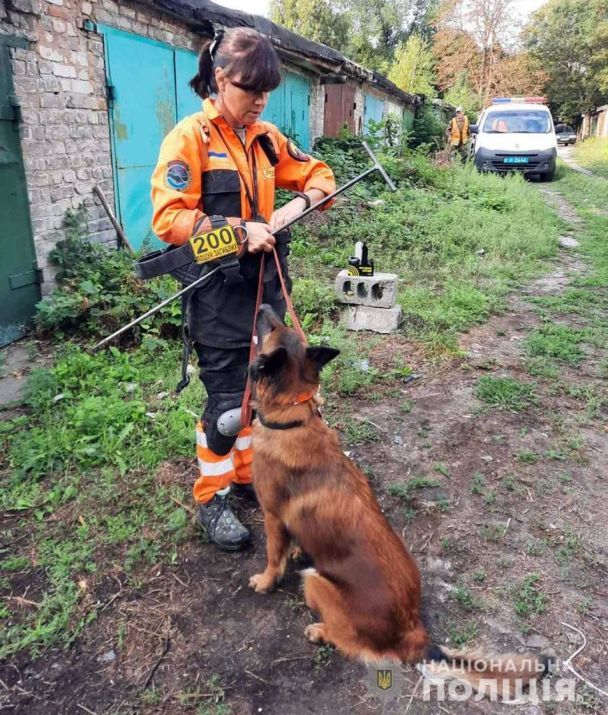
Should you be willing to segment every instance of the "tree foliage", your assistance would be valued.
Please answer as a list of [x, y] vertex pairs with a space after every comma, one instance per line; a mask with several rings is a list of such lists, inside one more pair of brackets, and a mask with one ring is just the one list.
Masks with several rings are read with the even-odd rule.
[[[453, 99], [460, 98], [457, 103], [469, 108], [486, 106], [494, 95], [539, 94], [546, 80], [546, 74], [536, 59], [516, 46], [519, 27], [513, 12], [513, 0], [444, 0], [435, 19], [436, 32], [433, 39], [433, 47], [438, 87], [443, 90], [446, 100], [453, 104]], [[470, 95], [471, 90], [475, 96], [474, 102]]]
[[542, 67], [547, 74], [545, 90], [557, 115], [562, 119], [570, 120], [578, 114], [592, 109], [608, 101], [608, 3], [604, 0], [551, 0], [535, 13], [525, 31], [525, 43], [530, 54]]
[[290, 29], [308, 39], [339, 49], [345, 46], [348, 42], [350, 27], [349, 20], [341, 13], [335, 11], [327, 0], [271, 0], [270, 7], [270, 16], [273, 21]]
[[434, 69], [434, 58], [429, 44], [418, 35], [413, 34], [397, 49], [394, 62], [387, 77], [404, 91], [415, 94], [423, 94], [428, 97], [436, 96], [434, 85], [435, 80]]
[[346, 56], [368, 68], [387, 73], [397, 49], [413, 31], [423, 34], [429, 29], [430, 16], [438, 0], [271, 0], [270, 15], [272, 20], [308, 38], [328, 45], [343, 52]]

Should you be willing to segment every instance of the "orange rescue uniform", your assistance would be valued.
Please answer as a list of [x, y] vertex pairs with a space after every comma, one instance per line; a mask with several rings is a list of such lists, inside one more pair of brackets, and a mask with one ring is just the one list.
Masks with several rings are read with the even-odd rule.
[[[301, 192], [317, 188], [327, 195], [335, 190], [334, 175], [326, 164], [303, 153], [272, 124], [260, 121], [246, 127], [243, 141], [220, 114], [211, 99], [203, 103], [203, 111], [183, 119], [164, 139], [152, 180], [153, 230], [160, 239], [174, 245], [185, 244], [199, 221], [213, 215], [222, 215], [237, 224], [241, 219], [269, 221], [274, 210], [275, 188]], [[247, 347], [251, 338], [260, 255], [245, 253], [240, 260], [243, 283], [225, 286], [219, 273], [190, 299], [189, 326], [199, 357], [201, 376], [207, 390], [208, 400], [203, 417], [196, 427], [197, 456], [200, 475], [194, 486], [194, 499], [203, 504], [233, 481], [245, 484], [251, 482], [251, 429], [244, 428], [234, 441], [217, 434], [216, 420], [223, 411], [240, 405], [244, 391], [248, 352]], [[283, 300], [274, 286], [267, 294], [265, 286], [264, 301]], [[283, 263], [288, 251], [277, 248]], [[202, 228], [210, 228], [210, 222], [205, 221]]]

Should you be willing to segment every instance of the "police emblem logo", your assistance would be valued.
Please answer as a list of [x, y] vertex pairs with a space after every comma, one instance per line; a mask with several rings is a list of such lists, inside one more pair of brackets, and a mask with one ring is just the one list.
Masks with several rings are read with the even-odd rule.
[[384, 660], [372, 664], [368, 664], [366, 668], [366, 676], [364, 680], [369, 696], [386, 703], [397, 700], [401, 697], [402, 693], [407, 681], [403, 668], [401, 665], [389, 660]]
[[305, 162], [309, 161], [309, 156], [302, 152], [292, 140], [288, 140], [287, 145], [287, 150], [290, 156], [294, 159], [298, 161]]
[[177, 191], [185, 191], [190, 186], [191, 180], [191, 175], [189, 166], [185, 162], [178, 160], [168, 162], [165, 178], [165, 182], [168, 187]]
[[377, 679], [377, 685], [381, 690], [385, 691], [391, 688], [393, 684], [392, 670], [384, 669], [376, 671]]

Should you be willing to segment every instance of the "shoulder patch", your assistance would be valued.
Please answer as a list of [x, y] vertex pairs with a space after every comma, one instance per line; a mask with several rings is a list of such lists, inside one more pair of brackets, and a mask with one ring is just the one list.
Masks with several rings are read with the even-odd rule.
[[176, 160], [168, 162], [165, 177], [165, 182], [168, 187], [177, 191], [186, 191], [190, 185], [191, 181], [191, 173], [188, 164], [180, 160]]
[[297, 161], [306, 162], [310, 160], [309, 156], [302, 152], [292, 140], [288, 140], [287, 145], [287, 150], [290, 156]]

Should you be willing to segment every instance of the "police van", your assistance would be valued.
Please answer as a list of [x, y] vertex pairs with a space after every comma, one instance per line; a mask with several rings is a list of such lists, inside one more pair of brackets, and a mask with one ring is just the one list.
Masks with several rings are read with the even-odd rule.
[[494, 98], [490, 106], [483, 110], [476, 124], [471, 126], [470, 131], [474, 138], [472, 150], [475, 167], [480, 171], [505, 172], [519, 172], [539, 175], [541, 179], [551, 181], [555, 174], [557, 150], [557, 142], [552, 117], [543, 97], [515, 97], [513, 98]]

